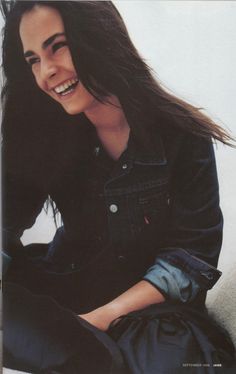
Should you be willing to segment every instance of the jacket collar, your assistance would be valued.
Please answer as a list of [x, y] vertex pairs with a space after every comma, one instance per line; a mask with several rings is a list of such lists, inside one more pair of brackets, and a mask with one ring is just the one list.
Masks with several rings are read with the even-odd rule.
[[149, 144], [145, 146], [140, 147], [136, 142], [131, 132], [130, 136], [127, 149], [127, 153], [128, 159], [137, 164], [150, 165], [165, 165], [167, 162], [163, 141], [161, 136], [160, 131], [157, 130], [150, 138]]
[[[158, 128], [155, 128], [155, 131], [150, 135], [148, 145], [146, 144], [143, 145], [134, 140], [135, 138], [132, 133], [131, 129], [129, 139], [126, 151], [121, 155], [122, 159], [127, 161], [130, 166], [135, 163], [145, 165], [165, 165], [167, 162], [163, 140], [160, 132]], [[93, 153], [97, 151], [101, 145], [93, 125], [90, 125], [93, 127], [89, 130], [91, 131], [93, 148]]]

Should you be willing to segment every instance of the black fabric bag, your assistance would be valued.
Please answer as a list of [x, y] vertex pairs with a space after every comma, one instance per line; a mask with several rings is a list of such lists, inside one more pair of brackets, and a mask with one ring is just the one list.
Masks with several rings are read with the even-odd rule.
[[223, 374], [231, 374], [236, 373], [235, 354], [234, 348], [226, 333], [208, 317], [206, 310], [198, 311], [194, 308], [178, 305], [165, 303], [163, 304], [156, 304], [142, 310], [131, 313], [119, 319], [117, 323], [110, 327], [109, 334], [117, 343], [123, 353], [126, 363], [132, 374], [180, 374], [184, 373], [191, 374], [214, 374], [219, 372]]

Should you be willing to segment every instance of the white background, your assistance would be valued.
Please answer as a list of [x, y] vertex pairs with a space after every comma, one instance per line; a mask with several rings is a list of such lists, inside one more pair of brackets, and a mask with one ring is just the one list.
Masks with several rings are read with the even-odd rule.
[[[135, 45], [147, 62], [155, 71], [162, 84], [179, 96], [197, 106], [204, 108], [209, 115], [224, 127], [231, 131], [236, 136], [236, 19], [236, 3], [231, 1], [124, 1], [114, 1], [125, 21]], [[223, 250], [220, 260], [220, 267], [224, 269], [235, 257], [236, 229], [236, 150], [218, 145], [216, 152], [221, 198], [221, 205], [225, 219]], [[43, 212], [39, 217], [34, 227], [30, 230], [26, 230], [22, 239], [25, 244], [32, 241], [41, 242], [48, 242], [52, 237], [55, 229], [50, 213], [47, 217]]]

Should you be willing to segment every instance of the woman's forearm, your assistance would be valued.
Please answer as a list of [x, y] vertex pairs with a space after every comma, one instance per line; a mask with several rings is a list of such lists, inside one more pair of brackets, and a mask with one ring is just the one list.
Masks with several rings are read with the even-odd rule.
[[88, 313], [80, 316], [101, 330], [106, 331], [112, 321], [121, 316], [129, 313], [130, 312], [142, 309], [152, 304], [164, 302], [165, 300], [164, 296], [153, 286], [149, 282], [142, 280], [107, 304]]
[[163, 295], [153, 286], [149, 282], [142, 280], [136, 284], [125, 292], [109, 303], [104, 306], [110, 309], [114, 312], [115, 318], [133, 311], [141, 309], [146, 307], [152, 304], [159, 303], [163, 302], [165, 299]]

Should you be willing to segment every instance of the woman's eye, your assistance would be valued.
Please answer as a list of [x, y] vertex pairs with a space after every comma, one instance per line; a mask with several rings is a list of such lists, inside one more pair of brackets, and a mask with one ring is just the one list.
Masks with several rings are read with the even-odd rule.
[[39, 62], [39, 58], [35, 57], [33, 57], [29, 59], [28, 58], [27, 63], [31, 66], [35, 64], [35, 63]]
[[55, 52], [59, 49], [67, 45], [67, 42], [65, 41], [61, 41], [56, 43], [52, 46], [53, 53], [54, 52]]

